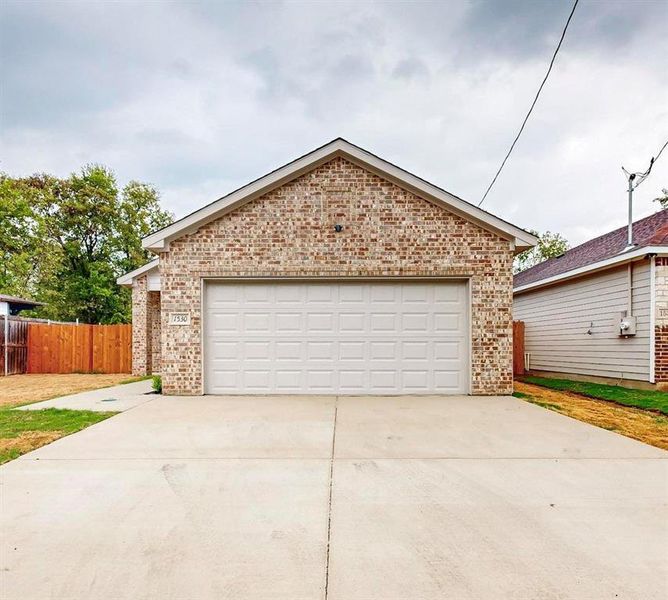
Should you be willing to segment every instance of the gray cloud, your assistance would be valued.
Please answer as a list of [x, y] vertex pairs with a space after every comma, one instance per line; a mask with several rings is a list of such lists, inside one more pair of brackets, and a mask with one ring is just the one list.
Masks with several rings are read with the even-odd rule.
[[[184, 3], [1, 3], [0, 8], [0, 169], [17, 175], [44, 170], [63, 175], [92, 160], [114, 167], [121, 180], [142, 179], [158, 185], [169, 208], [183, 214], [340, 135], [474, 202], [480, 197], [512, 139], [543, 74], [570, 7], [570, 2], [452, 2], [421, 3], [193, 2]], [[575, 242], [623, 222], [625, 196], [620, 164], [640, 169], [668, 134], [667, 4], [663, 2], [581, 2], [555, 69], [530, 123], [485, 207], [526, 227], [562, 231]], [[664, 160], [638, 192], [637, 215], [655, 210], [651, 200], [668, 182], [668, 162]]]

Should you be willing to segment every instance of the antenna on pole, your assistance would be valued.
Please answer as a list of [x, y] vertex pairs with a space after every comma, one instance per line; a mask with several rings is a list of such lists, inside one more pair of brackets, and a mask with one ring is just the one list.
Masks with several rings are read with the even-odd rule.
[[628, 212], [627, 245], [624, 251], [628, 250], [634, 247], [633, 238], [633, 212], [632, 208], [633, 202], [633, 192], [649, 175], [655, 162], [661, 154], [668, 143], [667, 141], [656, 156], [651, 158], [650, 161], [649, 166], [645, 172], [628, 172], [623, 166], [621, 167], [628, 181]]

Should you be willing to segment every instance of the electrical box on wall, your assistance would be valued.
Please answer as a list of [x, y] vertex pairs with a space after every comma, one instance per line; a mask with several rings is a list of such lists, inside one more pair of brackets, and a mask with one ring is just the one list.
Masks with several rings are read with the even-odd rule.
[[619, 336], [623, 337], [627, 337], [634, 336], [636, 333], [637, 318], [631, 315], [627, 315], [627, 311], [622, 311], [619, 318], [617, 322], [618, 332]]

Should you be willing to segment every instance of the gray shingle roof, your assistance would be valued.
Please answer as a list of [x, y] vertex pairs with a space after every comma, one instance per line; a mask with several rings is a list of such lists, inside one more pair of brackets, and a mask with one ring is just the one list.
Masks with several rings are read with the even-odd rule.
[[[514, 276], [514, 287], [519, 287], [533, 283], [610, 258], [622, 252], [626, 246], [627, 236], [627, 227], [625, 226], [605, 234], [569, 250], [560, 257], [549, 259]], [[633, 223], [633, 240], [637, 248], [648, 246], [668, 246], [668, 208]]]

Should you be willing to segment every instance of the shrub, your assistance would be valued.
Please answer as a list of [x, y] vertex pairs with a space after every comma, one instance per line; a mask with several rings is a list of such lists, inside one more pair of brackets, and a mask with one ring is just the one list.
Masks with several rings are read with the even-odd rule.
[[152, 379], [152, 386], [156, 393], [162, 394], [162, 383], [161, 376], [157, 375], [154, 375]]

